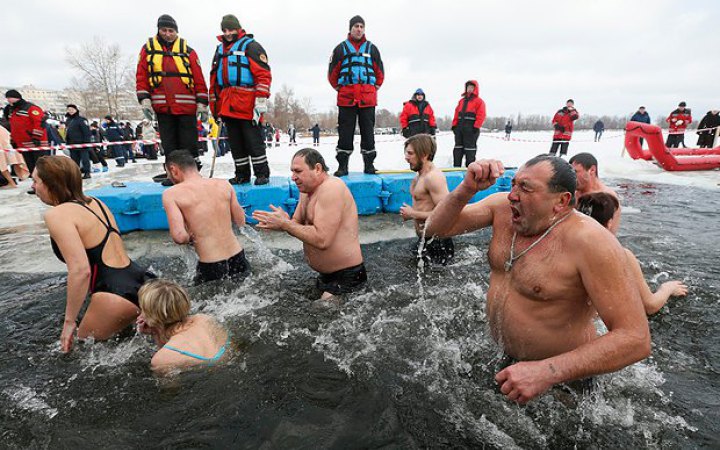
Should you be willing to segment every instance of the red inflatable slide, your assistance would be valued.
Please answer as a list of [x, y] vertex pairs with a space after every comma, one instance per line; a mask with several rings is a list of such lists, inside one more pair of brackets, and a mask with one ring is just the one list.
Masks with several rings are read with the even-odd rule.
[[[656, 160], [665, 171], [694, 171], [720, 169], [720, 147], [709, 149], [692, 149], [666, 148], [664, 141], [661, 128], [654, 125], [631, 121], [626, 124], [625, 148], [633, 159]], [[644, 138], [648, 143], [649, 150], [643, 150], [639, 138]]]

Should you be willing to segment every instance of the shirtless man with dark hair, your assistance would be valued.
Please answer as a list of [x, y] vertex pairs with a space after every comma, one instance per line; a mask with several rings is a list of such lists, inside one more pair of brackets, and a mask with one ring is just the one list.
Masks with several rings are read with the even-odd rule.
[[411, 185], [412, 206], [405, 204], [400, 210], [400, 214], [403, 220], [414, 220], [418, 241], [415, 248], [423, 245], [421, 258], [426, 262], [445, 265], [449, 263], [454, 256], [454, 244], [451, 238], [440, 238], [428, 239], [423, 242], [425, 223], [435, 207], [449, 192], [444, 174], [432, 163], [437, 149], [434, 138], [427, 134], [418, 134], [409, 138], [405, 143], [405, 158], [413, 171], [418, 172]]
[[316, 149], [306, 148], [298, 151], [294, 156], [291, 163], [292, 179], [296, 184], [300, 192], [300, 199], [292, 218], [282, 209], [271, 205], [271, 211], [254, 211], [253, 216], [259, 223], [257, 228], [284, 231], [302, 241], [306, 259], [311, 268], [319, 272], [317, 287], [322, 292], [322, 300], [332, 300], [334, 296], [352, 292], [366, 282], [367, 275], [359, 242], [359, 228], [357, 206], [351, 193], [343, 181], [328, 174], [328, 168], [321, 154]]
[[[577, 199], [588, 194], [600, 192], [604, 192], [610, 195], [616, 199], [619, 205], [620, 200], [616, 192], [601, 181], [599, 177], [598, 161], [591, 153], [579, 153], [570, 158], [569, 162], [575, 170], [577, 181], [577, 186], [575, 194]], [[620, 225], [621, 209], [619, 206], [615, 211], [609, 229], [613, 234], [617, 234]]]
[[193, 244], [199, 258], [194, 281], [195, 285], [224, 278], [242, 279], [249, 273], [250, 267], [242, 247], [233, 230], [233, 223], [239, 227], [245, 226], [245, 214], [231, 185], [225, 180], [203, 178], [199, 172], [194, 158], [191, 153], [185, 150], [177, 150], [166, 156], [165, 166], [169, 179], [175, 184], [162, 194], [163, 206], [167, 215], [170, 233], [174, 242], [178, 244]]
[[[511, 192], [492, 195], [475, 204], [466, 205], [475, 193], [492, 185], [504, 172], [502, 162], [486, 160], [471, 164], [462, 183], [435, 207], [425, 231], [428, 236], [452, 236], [491, 226], [493, 231], [488, 253], [491, 272], [487, 300], [487, 315], [493, 336], [513, 363], [498, 372], [495, 378], [503, 394], [522, 405], [540, 395], [556, 384], [585, 379], [600, 374], [616, 371], [650, 355], [650, 334], [640, 295], [626, 263], [625, 252], [615, 237], [596, 222], [589, 220], [574, 210], [575, 178], [573, 168], [561, 158], [542, 155], [529, 160], [516, 174]], [[596, 310], [609, 331], [599, 337], [592, 321]]]

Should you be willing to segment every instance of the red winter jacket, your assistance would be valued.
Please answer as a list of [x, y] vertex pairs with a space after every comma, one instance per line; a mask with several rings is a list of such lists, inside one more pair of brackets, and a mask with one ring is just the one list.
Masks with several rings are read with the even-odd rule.
[[14, 105], [11, 105], [9, 119], [12, 145], [16, 148], [29, 148], [41, 146], [48, 146], [47, 132], [42, 124], [44, 113], [41, 108], [23, 99], [19, 99]]
[[[208, 105], [208, 94], [207, 87], [196, 52], [188, 46], [188, 58], [193, 81], [193, 88], [191, 89], [187, 86], [181, 77], [175, 76], [162, 76], [162, 80], [158, 86], [152, 88], [150, 82], [150, 72], [147, 60], [147, 44], [141, 48], [136, 74], [136, 92], [139, 103], [145, 99], [151, 99], [154, 111], [161, 114], [184, 115], [195, 115], [197, 111], [197, 103]], [[174, 74], [179, 73], [173, 56], [163, 56], [162, 67], [163, 73]], [[173, 44], [166, 44], [158, 35], [158, 41], [163, 44], [163, 50], [170, 52]]]
[[[420, 103], [414, 99], [404, 103], [403, 109], [400, 115], [400, 122], [402, 129], [409, 128], [409, 136], [421, 133], [427, 133], [434, 134], [434, 130], [437, 128], [436, 121], [433, 110], [429, 103], [424, 100]], [[422, 115], [420, 110], [422, 107]]]
[[686, 108], [682, 112], [678, 109], [674, 110], [668, 117], [666, 120], [669, 124], [670, 132], [679, 133], [683, 133], [687, 127], [692, 121], [691, 110]]
[[[257, 97], [266, 98], [270, 97], [270, 89], [272, 78], [271, 71], [265, 49], [254, 39], [246, 48], [245, 53], [248, 59], [251, 73], [255, 83], [253, 87], [228, 86], [221, 88], [217, 81], [217, 72], [223, 70], [223, 79], [228, 79], [228, 58], [223, 58], [222, 66], [216, 49], [210, 78], [210, 105], [213, 116], [218, 117], [227, 117], [246, 120], [252, 120], [254, 115], [255, 101]], [[228, 42], [221, 35], [216, 38], [223, 44], [223, 54], [237, 41]], [[245, 36], [254, 37], [239, 28], [237, 40]]]
[[[373, 43], [370, 54], [373, 64], [373, 70], [375, 74], [375, 85], [364, 84], [344, 85], [339, 85], [339, 77], [343, 60], [345, 55], [343, 49], [344, 41], [336, 46], [333, 51], [329, 65], [328, 74], [328, 80], [334, 89], [338, 92], [337, 97], [337, 105], [342, 107], [357, 106], [361, 108], [377, 106], [377, 90], [383, 84], [384, 78], [384, 66], [379, 51]], [[347, 38], [352, 44], [357, 52], [366, 39], [364, 35], [360, 41], [354, 41], [349, 34]]]
[[572, 134], [574, 130], [574, 121], [579, 118], [579, 113], [574, 108], [571, 112], [567, 107], [564, 107], [556, 112], [552, 120], [552, 123], [555, 129], [553, 137], [554, 140], [571, 140]]
[[469, 95], [464, 91], [462, 97], [456, 107], [452, 125], [453, 129], [459, 125], [462, 127], [471, 124], [473, 128], [480, 129], [486, 117], [486, 111], [485, 102], [479, 96], [479, 86], [476, 80], [470, 80], [475, 88], [473, 93]]

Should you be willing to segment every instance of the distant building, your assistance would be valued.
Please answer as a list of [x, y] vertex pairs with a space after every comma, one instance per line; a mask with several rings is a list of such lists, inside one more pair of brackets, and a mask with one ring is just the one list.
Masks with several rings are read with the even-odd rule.
[[19, 87], [1, 87], [0, 89], [3, 93], [10, 89], [16, 89], [21, 93], [24, 99], [37, 105], [45, 111], [51, 112], [59, 114], [64, 114], [66, 109], [66, 105], [71, 103], [63, 91], [51, 90], [39, 88], [32, 85], [27, 85]]
[[[55, 90], [39, 88], [32, 85], [27, 85], [19, 87], [0, 87], [0, 91], [3, 93], [10, 89], [16, 89], [22, 94], [23, 98], [39, 106], [44, 110], [60, 117], [64, 116], [67, 104], [75, 104], [79, 106], [84, 115], [89, 119], [98, 119], [111, 112], [104, 107], [105, 103], [102, 98], [88, 98], [87, 94], [72, 91], [72, 89], [62, 90]], [[113, 115], [120, 120], [142, 120], [142, 115], [134, 90], [121, 93], [118, 104], [118, 111], [112, 111]]]

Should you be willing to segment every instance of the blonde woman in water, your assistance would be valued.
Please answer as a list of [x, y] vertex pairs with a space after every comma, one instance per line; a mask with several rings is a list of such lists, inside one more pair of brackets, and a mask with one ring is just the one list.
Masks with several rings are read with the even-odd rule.
[[229, 349], [229, 333], [212, 317], [202, 314], [190, 315], [191, 302], [185, 289], [176, 283], [168, 280], [158, 279], [145, 283], [138, 292], [141, 313], [137, 320], [138, 330], [143, 333], [152, 335], [159, 348], [151, 360], [151, 368], [157, 372], [164, 373], [174, 370], [203, 365], [213, 365], [223, 360]]

